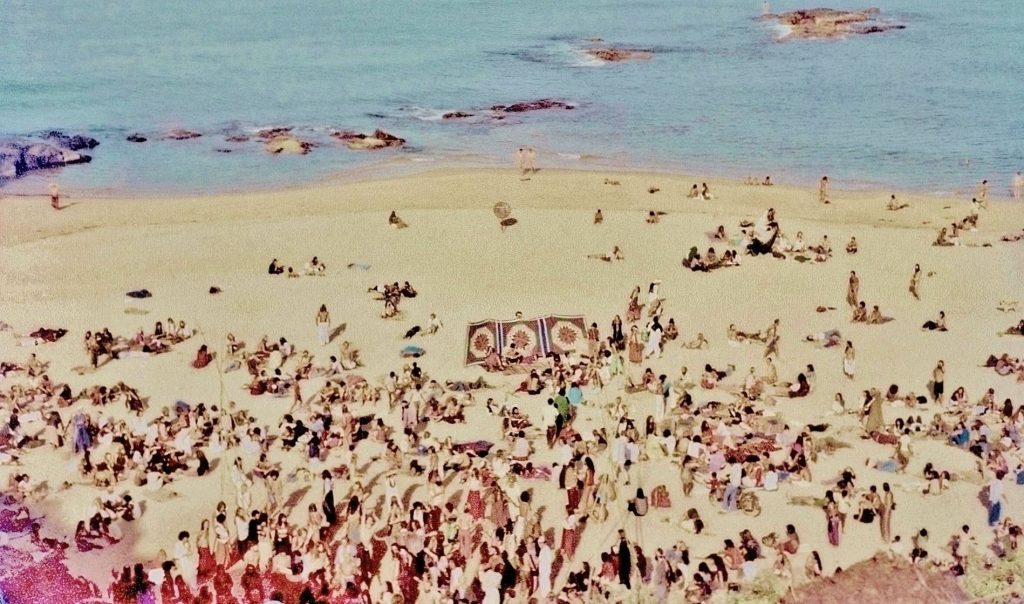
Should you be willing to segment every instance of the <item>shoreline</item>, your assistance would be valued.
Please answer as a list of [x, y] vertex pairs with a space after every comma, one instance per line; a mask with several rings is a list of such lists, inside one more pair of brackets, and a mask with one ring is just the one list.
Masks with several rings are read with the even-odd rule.
[[[101, 188], [84, 187], [80, 189], [60, 187], [62, 197], [92, 201], [137, 200], [161, 200], [229, 198], [327, 188], [349, 184], [429, 175], [441, 172], [469, 172], [485, 170], [514, 171], [509, 162], [468, 153], [472, 159], [463, 160], [442, 157], [437, 160], [423, 156], [410, 157], [394, 156], [334, 171], [327, 175], [293, 183], [277, 184], [256, 183], [223, 189], [198, 190], [192, 189], [133, 189], [127, 186], [120, 188], [105, 187]], [[744, 178], [728, 172], [705, 172], [698, 166], [676, 169], [665, 163], [606, 162], [611, 158], [584, 157], [592, 159], [560, 158], [544, 167], [540, 171], [595, 173], [605, 172], [612, 175], [663, 176], [674, 178], [688, 178], [694, 181], [754, 187], [743, 182]], [[829, 174], [829, 189], [841, 192], [899, 196], [944, 199], [952, 201], [969, 201], [977, 184], [967, 184], [948, 190], [896, 187], [886, 188], [885, 183], [867, 180], [838, 180]], [[32, 174], [0, 184], [0, 204], [5, 200], [49, 198], [48, 182], [57, 182], [60, 168]], [[779, 186], [802, 189], [817, 189], [817, 181], [777, 179], [772, 173], [773, 188]], [[1015, 202], [1009, 184], [1003, 188], [996, 184], [990, 191], [989, 201], [996, 203]]]

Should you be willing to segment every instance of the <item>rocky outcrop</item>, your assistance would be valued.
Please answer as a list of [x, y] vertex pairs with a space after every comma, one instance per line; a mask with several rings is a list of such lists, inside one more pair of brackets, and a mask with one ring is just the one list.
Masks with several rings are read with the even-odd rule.
[[453, 111], [442, 114], [442, 119], [448, 120], [453, 119], [462, 119], [469, 118], [475, 115], [472, 113], [461, 111]]
[[799, 10], [778, 14], [763, 15], [762, 19], [771, 20], [787, 27], [789, 31], [782, 39], [828, 39], [839, 38], [851, 35], [859, 35], [906, 29], [906, 25], [881, 19], [879, 8], [869, 8], [858, 11], [839, 10], [827, 8], [814, 8], [816, 9]]
[[133, 133], [126, 137], [126, 141], [134, 143], [139, 143], [146, 142], [148, 139], [144, 136], [138, 133]]
[[167, 132], [164, 137], [165, 139], [176, 140], [186, 140], [198, 138], [202, 136], [202, 134], [198, 132], [180, 128], [178, 129], [174, 129]]
[[88, 163], [92, 158], [88, 155], [82, 154], [74, 150], [64, 149], [46, 142], [19, 141], [0, 142], [0, 179], [11, 179], [19, 177], [31, 171], [45, 169], [56, 168], [79, 163]]
[[250, 140], [250, 136], [243, 134], [235, 134], [226, 136], [225, 141], [235, 143], [247, 142]]
[[509, 105], [494, 105], [490, 107], [490, 110], [496, 113], [519, 113], [553, 109], [573, 110], [575, 106], [560, 100], [550, 99], [538, 99], [538, 100], [516, 103]]
[[271, 154], [291, 154], [304, 155], [310, 152], [314, 145], [309, 142], [300, 140], [290, 135], [279, 135], [272, 138], [265, 143], [264, 149]]
[[652, 50], [640, 49], [633, 49], [617, 47], [600, 47], [598, 48], [591, 48], [584, 51], [591, 57], [607, 62], [621, 62], [628, 61], [649, 60], [653, 55]]
[[43, 136], [43, 140], [50, 144], [66, 150], [75, 151], [94, 148], [100, 144], [96, 139], [82, 135], [67, 135], [60, 131], [50, 131]]
[[338, 131], [330, 135], [345, 144], [349, 149], [356, 150], [376, 150], [388, 148], [396, 148], [404, 146], [406, 142], [405, 139], [400, 138], [382, 130], [378, 129], [369, 135], [352, 131]]
[[256, 132], [256, 137], [266, 141], [272, 140], [272, 139], [284, 136], [289, 136], [293, 129], [292, 127], [274, 127], [262, 129]]

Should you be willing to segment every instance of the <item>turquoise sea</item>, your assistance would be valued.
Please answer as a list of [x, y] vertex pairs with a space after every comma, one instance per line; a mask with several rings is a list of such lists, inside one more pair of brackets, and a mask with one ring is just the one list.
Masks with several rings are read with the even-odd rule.
[[[1024, 1], [998, 0], [971, 3], [936, 0], [837, 0], [835, 8], [881, 7], [884, 16], [907, 24], [905, 30], [832, 41], [776, 41], [780, 29], [758, 20], [762, 0], [559, 0], [304, 1], [106, 2], [5, 0], [0, 9], [0, 136], [23, 136], [50, 129], [89, 134], [101, 141], [92, 163], [10, 182], [7, 191], [41, 190], [54, 179], [66, 190], [168, 192], [205, 192], [296, 185], [335, 177], [361, 167], [511, 164], [515, 147], [535, 145], [541, 165], [647, 167], [737, 177], [771, 174], [776, 181], [811, 183], [826, 172], [838, 186], [908, 189], [947, 193], [967, 190], [984, 177], [1004, 196], [1012, 174], [1024, 166]], [[269, 156], [258, 143], [227, 143], [225, 134], [281, 125], [294, 127], [297, 136], [325, 143], [305, 157]], [[441, 113], [551, 97], [579, 104], [576, 110], [529, 113], [502, 120], [442, 121]], [[406, 150], [371, 153], [349, 151], [326, 136], [332, 128], [384, 129], [409, 140]], [[655, 56], [644, 63], [598, 64], [579, 50], [594, 36], [610, 44], [652, 49]], [[162, 132], [179, 126], [205, 134], [193, 141], [156, 140]], [[781, 11], [811, 6], [780, 0], [771, 9]], [[137, 131], [151, 141], [133, 145], [124, 138]]]

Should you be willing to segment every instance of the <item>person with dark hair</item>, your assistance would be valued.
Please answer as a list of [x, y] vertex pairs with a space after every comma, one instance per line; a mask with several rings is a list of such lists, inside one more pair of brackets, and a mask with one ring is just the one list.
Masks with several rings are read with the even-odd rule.
[[618, 576], [620, 584], [624, 585], [627, 589], [631, 589], [632, 559], [632, 554], [624, 530], [620, 529], [619, 532], [618, 557]]

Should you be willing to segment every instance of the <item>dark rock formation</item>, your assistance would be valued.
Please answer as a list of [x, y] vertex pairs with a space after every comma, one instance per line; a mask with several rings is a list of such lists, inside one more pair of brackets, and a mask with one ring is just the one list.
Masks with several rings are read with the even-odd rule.
[[60, 131], [50, 131], [43, 136], [43, 140], [60, 148], [75, 151], [94, 148], [100, 144], [96, 139], [82, 135], [67, 135]]
[[283, 136], [289, 136], [293, 129], [292, 127], [275, 127], [263, 129], [258, 131], [255, 136], [265, 141], [268, 141], [275, 138]]
[[242, 134], [234, 134], [226, 137], [225, 141], [235, 143], [246, 142], [250, 140], [249, 136]]
[[472, 117], [475, 114], [462, 111], [453, 111], [442, 114], [442, 119], [460, 119]]
[[489, 110], [499, 113], [519, 113], [551, 109], [561, 109], [570, 110], [575, 108], [575, 106], [559, 100], [551, 99], [541, 99], [532, 101], [516, 103], [509, 105], [493, 105]]
[[378, 129], [369, 135], [352, 131], [338, 131], [331, 134], [331, 136], [343, 142], [349, 149], [358, 150], [375, 150], [387, 148], [395, 148], [404, 146], [406, 142], [405, 139], [400, 138], [382, 130]]
[[138, 133], [133, 133], [126, 137], [127, 142], [139, 143], [146, 142], [148, 139], [144, 136]]
[[164, 138], [172, 140], [187, 140], [202, 137], [201, 133], [185, 129], [179, 129], [174, 129], [166, 133]]
[[84, 163], [91, 161], [91, 157], [68, 149], [63, 149], [52, 144], [43, 142], [19, 141], [0, 142], [0, 179], [11, 179], [19, 177], [30, 171], [60, 167], [73, 164]]

